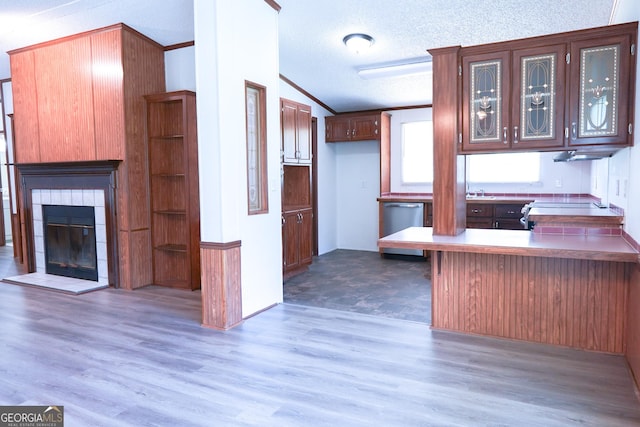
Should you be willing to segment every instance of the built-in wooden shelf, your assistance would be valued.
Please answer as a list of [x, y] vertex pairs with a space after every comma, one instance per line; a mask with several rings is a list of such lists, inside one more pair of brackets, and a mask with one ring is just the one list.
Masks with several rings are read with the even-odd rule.
[[200, 288], [200, 255], [199, 251], [200, 237], [197, 148], [195, 98], [195, 93], [187, 91], [180, 91], [146, 96], [147, 106], [147, 127], [149, 155], [151, 214], [152, 212], [151, 237], [153, 250], [153, 284], [194, 290]]

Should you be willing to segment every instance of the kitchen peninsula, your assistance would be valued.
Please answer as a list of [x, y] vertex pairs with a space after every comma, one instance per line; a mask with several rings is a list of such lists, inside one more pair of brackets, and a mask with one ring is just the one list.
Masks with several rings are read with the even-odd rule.
[[624, 352], [627, 300], [633, 263], [640, 262], [639, 252], [621, 236], [577, 235], [547, 235], [525, 230], [494, 230], [468, 229], [457, 235], [434, 235], [431, 227], [412, 227], [379, 239], [379, 248], [412, 248], [432, 251], [432, 326], [437, 329], [523, 340], [619, 354]]

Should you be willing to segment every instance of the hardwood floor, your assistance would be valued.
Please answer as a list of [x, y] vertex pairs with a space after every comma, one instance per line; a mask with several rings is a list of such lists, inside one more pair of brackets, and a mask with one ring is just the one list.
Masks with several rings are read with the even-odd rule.
[[425, 323], [284, 303], [250, 318], [233, 330], [222, 332], [200, 327], [200, 293], [155, 287], [131, 291], [110, 289], [74, 296], [0, 282], [0, 405], [64, 405], [67, 426], [414, 426], [640, 426], [640, 406], [623, 357], [541, 345], [432, 331]]

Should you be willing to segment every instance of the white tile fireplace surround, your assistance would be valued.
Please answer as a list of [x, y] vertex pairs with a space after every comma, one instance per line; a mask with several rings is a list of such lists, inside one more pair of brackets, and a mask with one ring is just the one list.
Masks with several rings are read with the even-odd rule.
[[103, 189], [33, 189], [31, 193], [32, 201], [33, 223], [36, 269], [38, 273], [46, 273], [46, 266], [44, 250], [43, 222], [42, 205], [90, 206], [94, 208], [98, 280], [99, 284], [108, 285], [108, 260], [107, 241], [105, 195]]

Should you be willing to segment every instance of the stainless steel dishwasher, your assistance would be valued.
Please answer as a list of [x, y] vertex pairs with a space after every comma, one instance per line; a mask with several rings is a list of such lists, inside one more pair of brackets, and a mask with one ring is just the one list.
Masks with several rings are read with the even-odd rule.
[[[383, 202], [384, 236], [386, 236], [409, 227], [416, 226], [422, 227], [424, 224], [424, 203], [407, 203]], [[423, 256], [423, 250], [389, 248], [385, 248], [382, 252], [390, 254], [412, 255]]]

